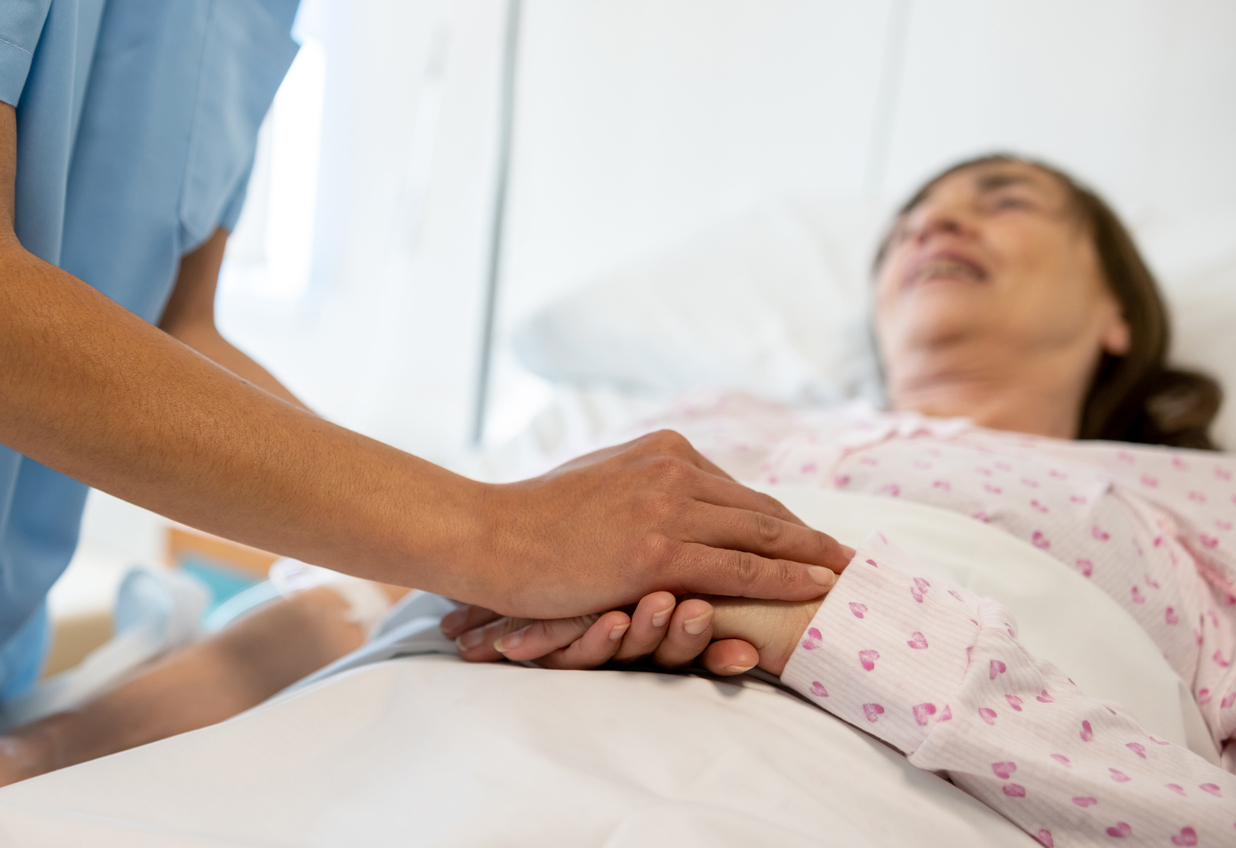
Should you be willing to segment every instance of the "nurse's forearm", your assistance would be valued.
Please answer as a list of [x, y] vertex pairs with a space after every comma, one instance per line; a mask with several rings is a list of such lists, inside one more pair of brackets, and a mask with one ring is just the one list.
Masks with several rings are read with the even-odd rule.
[[241, 378], [294, 405], [305, 405], [263, 367], [228, 342], [218, 330], [215, 320], [216, 290], [229, 233], [221, 227], [205, 242], [181, 259], [177, 280], [158, 326], [174, 338]]
[[482, 536], [475, 522], [483, 487], [397, 450], [331, 424], [278, 399], [213, 364], [66, 273], [32, 256], [11, 240], [0, 247], [0, 442], [83, 482], [196, 527], [252, 545], [387, 582], [451, 592], [459, 587], [423, 572], [425, 563], [461, 560], [460, 540]]

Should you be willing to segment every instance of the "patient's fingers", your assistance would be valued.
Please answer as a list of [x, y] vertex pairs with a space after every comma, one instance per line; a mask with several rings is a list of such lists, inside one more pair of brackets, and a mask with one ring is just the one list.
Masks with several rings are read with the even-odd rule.
[[614, 612], [602, 617], [580, 637], [565, 647], [552, 652], [535, 662], [547, 668], [577, 670], [594, 669], [603, 665], [611, 660], [622, 643], [622, 635], [627, 629], [627, 624], [614, 624], [618, 619], [609, 616], [621, 616], [629, 623], [624, 613]]
[[497, 640], [527, 627], [533, 623], [532, 619], [501, 617], [485, 625], [464, 631], [455, 640], [460, 657], [471, 662], [488, 662], [501, 659], [504, 655], [494, 647]]
[[607, 650], [597, 664], [604, 664], [618, 648], [620, 641], [630, 624], [629, 616], [620, 611], [613, 611], [600, 615], [588, 615], [561, 619], [536, 621], [524, 628], [502, 638], [494, 647], [512, 661], [537, 660], [556, 650], [570, 645], [583, 637], [595, 627], [597, 631], [587, 645], [594, 649], [600, 642], [608, 642]]
[[622, 637], [620, 648], [613, 659], [618, 662], [630, 662], [652, 654], [658, 647], [666, 633], [677, 602], [674, 596], [668, 592], [654, 592], [641, 599], [631, 617], [631, 627]]
[[456, 609], [444, 616], [440, 623], [440, 630], [446, 638], [455, 639], [465, 632], [499, 619], [499, 614], [485, 608], [467, 604], [461, 604]]
[[712, 643], [704, 651], [700, 659], [701, 664], [712, 673], [723, 676], [741, 674], [758, 665], [759, 655], [755, 647], [745, 641], [737, 639], [724, 639]]
[[601, 665], [608, 661], [620, 647], [622, 637], [630, 625], [630, 619], [624, 611], [612, 611], [601, 615], [590, 615], [551, 620], [536, 620], [512, 618], [501, 618], [482, 627], [463, 633], [456, 641], [462, 658], [469, 661], [492, 661], [505, 657], [514, 661], [536, 660], [568, 646], [595, 630], [587, 642], [583, 653], [576, 651], [572, 656], [581, 657], [598, 656], [593, 665]]
[[707, 646], [713, 631], [714, 612], [711, 604], [701, 599], [687, 599], [680, 603], [674, 613], [664, 638], [654, 652], [653, 657], [656, 664], [668, 668], [678, 668], [691, 664]]

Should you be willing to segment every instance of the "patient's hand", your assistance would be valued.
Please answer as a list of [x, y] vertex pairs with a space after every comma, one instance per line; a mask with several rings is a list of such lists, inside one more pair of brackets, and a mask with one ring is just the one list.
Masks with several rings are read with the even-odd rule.
[[534, 660], [553, 668], [595, 668], [611, 661], [624, 662], [648, 656], [663, 667], [681, 667], [697, 660], [716, 675], [740, 674], [755, 666], [779, 676], [822, 601], [788, 602], [712, 597], [686, 599], [676, 604], [672, 595], [662, 592], [645, 597], [629, 618], [623, 611], [613, 611], [604, 615], [548, 621], [502, 618], [474, 607], [463, 607], [442, 623], [446, 635], [457, 635], [461, 656], [470, 661], [489, 661], [505, 656], [517, 660]]
[[805, 602], [791, 602], [722, 598], [710, 599], [715, 608], [714, 638], [718, 640], [704, 650], [703, 665], [716, 673], [721, 673], [715, 667], [728, 658], [726, 644], [740, 639], [758, 651], [758, 667], [780, 677], [788, 660], [821, 604], [827, 601], [827, 597]]
[[[689, 599], [679, 603], [669, 592], [656, 592], [644, 597], [637, 606], [603, 614], [552, 620], [538, 620], [503, 617], [478, 607], [463, 606], [444, 618], [441, 628], [445, 636], [455, 638], [462, 658], [478, 662], [506, 659], [535, 661], [546, 667], [570, 669], [593, 669], [610, 662], [627, 663], [646, 658], [663, 667], [673, 668], [689, 664], [707, 647], [713, 635], [713, 606], [702, 599]], [[756, 663], [755, 650], [748, 645], [746, 654], [737, 659], [747, 664], [728, 673], [745, 671]]]

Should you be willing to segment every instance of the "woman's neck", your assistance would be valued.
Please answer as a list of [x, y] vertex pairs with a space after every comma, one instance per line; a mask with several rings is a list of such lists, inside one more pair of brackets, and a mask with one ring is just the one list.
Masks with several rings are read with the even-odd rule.
[[1023, 362], [990, 362], [978, 357], [967, 357], [962, 361], [925, 355], [890, 376], [889, 395], [895, 411], [914, 411], [927, 415], [943, 417], [965, 416], [973, 419], [978, 426], [1064, 439], [1077, 438], [1084, 381], [1070, 376], [1063, 364], [1039, 357]]

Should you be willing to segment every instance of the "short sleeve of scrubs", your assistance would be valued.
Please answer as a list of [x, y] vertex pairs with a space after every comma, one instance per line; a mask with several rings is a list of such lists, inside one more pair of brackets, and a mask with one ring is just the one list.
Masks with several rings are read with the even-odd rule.
[[17, 105], [29, 74], [35, 50], [47, 16], [51, 0], [6, 0], [0, 7], [0, 101], [13, 105]]

